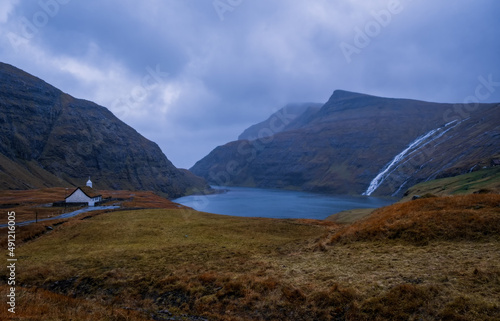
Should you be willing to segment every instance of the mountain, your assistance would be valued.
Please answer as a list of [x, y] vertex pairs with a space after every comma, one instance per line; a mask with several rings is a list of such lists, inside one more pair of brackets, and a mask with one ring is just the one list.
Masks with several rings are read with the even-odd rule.
[[192, 167], [192, 172], [207, 179], [211, 184], [280, 188], [343, 194], [360, 194], [384, 196], [401, 196], [409, 186], [429, 179], [462, 174], [490, 160], [500, 149], [500, 124], [498, 104], [485, 104], [469, 105], [434, 103], [407, 99], [385, 98], [337, 90], [320, 110], [298, 118], [300, 122], [270, 136], [257, 139], [235, 141], [216, 148]]
[[163, 193], [170, 197], [176, 197], [196, 191], [205, 190], [208, 186], [204, 180], [185, 171], [177, 169], [167, 158], [156, 144], [148, 140], [116, 117], [107, 109], [92, 102], [71, 97], [40, 79], [10, 65], [0, 62], [0, 189], [26, 189], [59, 186], [73, 186], [84, 185], [90, 175], [97, 189], [151, 190]]
[[292, 103], [285, 106], [270, 116], [267, 120], [251, 126], [244, 131], [238, 138], [238, 140], [253, 140], [271, 136], [277, 133], [294, 128], [300, 124], [318, 111], [322, 105], [318, 103]]

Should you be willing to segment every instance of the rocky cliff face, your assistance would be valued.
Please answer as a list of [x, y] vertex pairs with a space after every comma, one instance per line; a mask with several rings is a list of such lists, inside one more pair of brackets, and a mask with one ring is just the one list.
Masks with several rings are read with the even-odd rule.
[[215, 184], [282, 188], [345, 194], [365, 194], [374, 180], [404, 151], [417, 140], [433, 131], [432, 135], [419, 142], [388, 169], [370, 195], [400, 195], [412, 184], [435, 177], [453, 168], [458, 168], [458, 172], [469, 171], [471, 164], [480, 162], [498, 152], [500, 144], [500, 123], [498, 116], [499, 104], [483, 104], [476, 106], [467, 106], [468, 114], [458, 113], [455, 105], [432, 103], [413, 100], [384, 98], [342, 91], [335, 91], [329, 101], [318, 111], [298, 117], [298, 122], [271, 136], [253, 140], [240, 140], [218, 147], [197, 163], [191, 170]]
[[97, 189], [106, 189], [153, 190], [164, 193], [171, 197], [181, 196], [196, 190], [203, 190], [208, 186], [204, 180], [174, 167], [156, 144], [148, 140], [117, 118], [107, 109], [88, 101], [73, 98], [39, 79], [9, 65], [0, 63], [0, 172], [2, 189], [17, 189], [58, 186], [83, 185], [90, 175]]
[[253, 140], [271, 136], [277, 133], [297, 127], [306, 119], [315, 114], [321, 108], [322, 104], [316, 103], [292, 103], [285, 106], [270, 116], [267, 120], [251, 126], [244, 131], [238, 138], [238, 140]]

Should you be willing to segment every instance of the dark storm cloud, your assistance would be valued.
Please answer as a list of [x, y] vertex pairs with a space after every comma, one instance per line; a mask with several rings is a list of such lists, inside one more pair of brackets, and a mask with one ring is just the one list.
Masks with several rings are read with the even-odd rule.
[[[464, 1], [449, 3], [405, 0], [349, 1], [222, 0], [190, 1], [186, 0], [104, 1], [49, 0], [33, 1], [3, 0], [0, 4], [0, 59], [26, 70], [77, 97], [92, 100], [107, 107], [144, 135], [158, 143], [176, 166], [189, 167], [216, 146], [234, 139], [248, 126], [263, 119], [288, 102], [314, 101], [325, 102], [336, 88], [392, 97], [404, 97], [432, 101], [461, 102], [474, 92], [479, 83], [491, 75], [494, 82], [500, 81], [500, 45], [498, 39], [500, 3], [494, 0]], [[495, 87], [485, 101], [500, 101], [500, 87]]]

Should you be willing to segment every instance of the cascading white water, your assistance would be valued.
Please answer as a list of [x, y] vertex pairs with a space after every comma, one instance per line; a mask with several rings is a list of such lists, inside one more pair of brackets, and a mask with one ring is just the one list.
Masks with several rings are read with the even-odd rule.
[[[447, 132], [462, 122], [454, 121], [450, 122], [439, 128], [434, 129], [423, 135], [419, 137], [415, 140], [405, 149], [400, 153], [393, 158], [389, 163], [385, 165], [379, 174], [372, 180], [367, 189], [362, 195], [369, 196], [375, 191], [394, 170], [400, 166], [400, 162], [407, 156], [419, 150], [423, 146], [441, 137]], [[457, 123], [453, 125], [454, 126], [449, 127], [452, 123]]]

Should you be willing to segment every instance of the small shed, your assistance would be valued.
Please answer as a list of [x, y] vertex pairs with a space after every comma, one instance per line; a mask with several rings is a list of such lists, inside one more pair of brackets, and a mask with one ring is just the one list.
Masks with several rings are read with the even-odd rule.
[[87, 203], [89, 207], [90, 206], [95, 206], [95, 204], [101, 201], [102, 201], [102, 195], [99, 194], [90, 187], [88, 186], [84, 186], [86, 187], [77, 187], [70, 195], [65, 198], [66, 203]]

